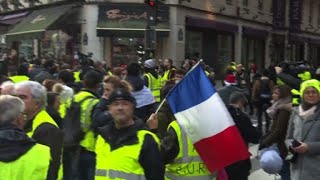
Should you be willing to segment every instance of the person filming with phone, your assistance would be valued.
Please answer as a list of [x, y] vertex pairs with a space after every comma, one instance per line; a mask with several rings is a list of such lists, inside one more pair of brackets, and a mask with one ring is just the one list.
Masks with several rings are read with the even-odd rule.
[[318, 80], [312, 79], [313, 80], [308, 80], [302, 83], [300, 87], [300, 92], [302, 101], [300, 105], [293, 110], [291, 117], [289, 121], [289, 125], [287, 133], [287, 144], [290, 152], [294, 154], [289, 160], [291, 161], [291, 180], [320, 180], [320, 135], [319, 131], [320, 127], [320, 105], [319, 101], [320, 85]]

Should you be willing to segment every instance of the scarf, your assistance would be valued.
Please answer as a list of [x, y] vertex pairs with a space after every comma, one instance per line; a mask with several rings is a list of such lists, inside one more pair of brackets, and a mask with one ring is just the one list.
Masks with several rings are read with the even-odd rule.
[[299, 107], [299, 113], [300, 117], [304, 120], [308, 119], [311, 115], [313, 115], [316, 109], [317, 109], [317, 105], [315, 105], [310, 108], [306, 110], [303, 109], [301, 104]]
[[272, 120], [278, 110], [281, 104], [282, 105], [291, 103], [291, 100], [293, 100], [289, 97], [285, 98], [283, 98], [276, 101], [271, 101], [272, 105], [272, 106], [269, 107], [266, 111], [268, 115]]

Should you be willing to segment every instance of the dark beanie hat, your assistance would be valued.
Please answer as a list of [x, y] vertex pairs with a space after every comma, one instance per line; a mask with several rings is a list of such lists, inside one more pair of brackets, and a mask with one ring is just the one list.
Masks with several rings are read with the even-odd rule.
[[110, 104], [117, 100], [126, 100], [134, 104], [135, 105], [136, 105], [136, 101], [134, 97], [131, 94], [131, 93], [126, 90], [121, 88], [118, 88], [114, 90], [111, 94], [109, 98], [109, 104]]
[[236, 103], [240, 101], [245, 102], [243, 103], [248, 103], [248, 101], [244, 93], [243, 93], [239, 91], [236, 91], [232, 93], [229, 98], [229, 103]]

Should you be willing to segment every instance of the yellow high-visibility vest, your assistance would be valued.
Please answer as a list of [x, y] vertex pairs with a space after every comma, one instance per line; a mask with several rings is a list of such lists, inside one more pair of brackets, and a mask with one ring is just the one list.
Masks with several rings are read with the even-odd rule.
[[47, 177], [47, 175], [51, 158], [50, 153], [50, 148], [44, 145], [38, 144], [36, 144], [18, 159], [14, 161], [10, 162], [0, 162], [0, 179], [3, 180], [45, 180]]
[[153, 96], [155, 97], [156, 101], [156, 102], [160, 102], [160, 92], [162, 85], [161, 78], [159, 75], [158, 78], [156, 78], [152, 75], [150, 74], [152, 73], [149, 73], [144, 75], [148, 78], [148, 87], [151, 91]]
[[[156, 135], [146, 130], [140, 130], [137, 132], [138, 140], [138, 144], [128, 145], [122, 146], [122, 147], [111, 151], [110, 145], [106, 142], [104, 138], [99, 135], [97, 139], [96, 148], [95, 153], [96, 151], [96, 169], [95, 180], [109, 180], [113, 179], [140, 180], [145, 180], [144, 170], [141, 166], [139, 162], [139, 158], [141, 150], [143, 145], [144, 139], [147, 134], [151, 135], [159, 145], [159, 141]], [[158, 156], [154, 158], [159, 158]]]
[[169, 180], [187, 180], [192, 179], [211, 180], [215, 180], [216, 178], [216, 174], [214, 173], [215, 174], [210, 173], [206, 166], [201, 159], [194, 147], [190, 139], [188, 138], [186, 133], [182, 130], [180, 126], [176, 121], [173, 121], [169, 124], [168, 129], [172, 127], [175, 131], [177, 135], [179, 144], [179, 152], [174, 162], [167, 165], [166, 168], [165, 178]]

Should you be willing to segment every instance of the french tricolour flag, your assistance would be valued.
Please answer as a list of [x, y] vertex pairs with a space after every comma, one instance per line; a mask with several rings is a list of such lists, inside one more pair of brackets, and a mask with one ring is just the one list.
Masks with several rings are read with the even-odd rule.
[[211, 83], [200, 65], [198, 65], [188, 73], [172, 90], [167, 97], [167, 100], [175, 116], [177, 121], [190, 138], [201, 158], [211, 172], [221, 169], [235, 162], [249, 158], [250, 154], [247, 147], [244, 142], [229, 113], [213, 85]]

